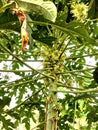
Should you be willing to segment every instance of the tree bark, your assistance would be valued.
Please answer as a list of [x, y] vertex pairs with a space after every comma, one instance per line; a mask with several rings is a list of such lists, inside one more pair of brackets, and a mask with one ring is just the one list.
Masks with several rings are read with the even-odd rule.
[[58, 115], [57, 102], [57, 86], [56, 82], [52, 80], [51, 85], [49, 87], [49, 96], [47, 98], [47, 105], [46, 120], [46, 130], [57, 130], [57, 119]]

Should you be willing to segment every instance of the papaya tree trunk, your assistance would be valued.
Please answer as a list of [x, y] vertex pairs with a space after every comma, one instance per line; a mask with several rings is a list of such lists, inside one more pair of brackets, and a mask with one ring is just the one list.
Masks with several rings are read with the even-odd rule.
[[[44, 51], [43, 56], [44, 61], [47, 61], [43, 63], [43, 67], [45, 71], [46, 69], [45, 73], [49, 76], [54, 77], [50, 79], [51, 78], [46, 78], [44, 79], [44, 83], [47, 88], [46, 90], [48, 90], [47, 93], [48, 97], [47, 95], [46, 107], [47, 105], [46, 110], [46, 125], [45, 130], [57, 130], [58, 113], [58, 110], [59, 112], [61, 108], [60, 107], [60, 103], [59, 105], [58, 100], [57, 93], [58, 87], [57, 83], [61, 81], [62, 79], [60, 74], [58, 73], [64, 72], [64, 66], [63, 62], [66, 57], [65, 53], [64, 52], [66, 48], [66, 45], [63, 38], [66, 36], [64, 35], [63, 34], [61, 38], [60, 36], [60, 44], [59, 42], [59, 38], [57, 40], [53, 46], [52, 47], [48, 46], [44, 47]], [[59, 37], [56, 29], [54, 27], [54, 34], [52, 34], [56, 37]]]
[[46, 130], [57, 130], [57, 119], [58, 115], [57, 102], [57, 95], [56, 90], [57, 92], [57, 86], [55, 82], [56, 81], [52, 81], [49, 87], [49, 95], [47, 99], [47, 107], [48, 105], [47, 111], [47, 115], [46, 120], [47, 118], [46, 123]]

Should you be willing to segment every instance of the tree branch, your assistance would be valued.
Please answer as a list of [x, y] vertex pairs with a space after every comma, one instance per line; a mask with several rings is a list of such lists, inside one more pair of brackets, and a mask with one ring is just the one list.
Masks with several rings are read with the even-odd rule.
[[[81, 90], [73, 91], [66, 90], [64, 91], [58, 91], [56, 92], [69, 93], [77, 93], [75, 94], [80, 93], [87, 93], [91, 92], [89, 93], [93, 92], [98, 93], [98, 88], [94, 89], [89, 89], [83, 90], [79, 91]], [[55, 91], [54, 90], [54, 92], [55, 92]]]
[[62, 51], [60, 55], [59, 56], [58, 60], [60, 60], [60, 59], [62, 56], [64, 52], [67, 48], [69, 44], [71, 39], [70, 38], [67, 44], [63, 50]]
[[78, 55], [76, 56], [71, 57], [64, 59], [66, 60], [73, 59], [86, 57], [98, 55], [98, 53], [92, 53], [94, 54], [90, 54], [79, 56]]
[[[5, 59], [2, 60], [1, 58], [0, 61], [4, 61], [13, 62], [17, 62], [18, 60]], [[24, 62], [43, 62], [43, 60], [27, 60]], [[18, 56], [18, 55], [17, 54], [17, 56]]]
[[22, 64], [26, 66], [33, 71], [34, 71], [42, 75], [52, 79], [56, 79], [54, 77], [43, 73], [33, 68], [26, 63], [15, 55], [7, 48], [1, 43], [0, 42], [0, 46], [7, 52], [17, 60], [22, 63]]
[[12, 73], [21, 72], [33, 72], [33, 70], [0, 70], [0, 72], [14, 72]]
[[[14, 87], [15, 87], [23, 85], [31, 82], [35, 82], [36, 80], [40, 80], [44, 78], [44, 77], [39, 78], [37, 77], [35, 78], [30, 80], [24, 81], [22, 83], [22, 79], [20, 83], [14, 83], [16, 82], [11, 83], [11, 86], [10, 84], [6, 85], [7, 88], [11, 87], [9, 88]], [[6, 88], [4, 87], [0, 86], [3, 88]], [[3, 84], [3, 86], [4, 86], [4, 85]]]

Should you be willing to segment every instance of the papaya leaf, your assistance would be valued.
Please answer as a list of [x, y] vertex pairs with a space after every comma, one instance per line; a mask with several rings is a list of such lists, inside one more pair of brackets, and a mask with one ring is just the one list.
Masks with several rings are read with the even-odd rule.
[[2, 124], [2, 129], [11, 130], [13, 130], [14, 127], [15, 129], [14, 125], [15, 124], [11, 122], [11, 119], [6, 119], [4, 116], [0, 115], [0, 121], [2, 121], [3, 125]]
[[18, 19], [17, 16], [12, 14], [8, 8], [5, 12], [0, 15], [0, 30], [11, 30], [15, 31], [20, 32], [20, 24]]
[[77, 21], [73, 21], [68, 23], [60, 22], [58, 24], [58, 22], [55, 24], [54, 25], [55, 27], [63, 31], [68, 33], [68, 34], [72, 36], [72, 35], [78, 37], [79, 36], [86, 39], [86, 40], [90, 42], [93, 41], [90, 37], [88, 32], [86, 28], [83, 23], [81, 23]]
[[32, 17], [32, 22], [30, 23], [34, 23], [40, 25], [45, 25], [45, 26], [49, 25], [58, 29], [70, 35], [71, 36], [80, 37], [86, 39], [86, 41], [94, 44], [97, 44], [96, 41], [91, 38], [90, 37], [88, 31], [85, 26], [84, 24], [74, 20], [74, 21], [67, 23], [64, 21], [56, 21], [55, 23], [51, 22], [48, 20], [44, 19], [40, 16], [35, 17], [35, 15], [33, 16], [32, 14], [31, 19]]
[[92, 19], [95, 17], [95, 0], [91, 0], [89, 5], [88, 12], [88, 17]]
[[0, 0], [0, 3], [1, 1], [3, 5], [9, 2], [11, 0]]
[[80, 99], [93, 98], [93, 99], [97, 97], [98, 95], [98, 94], [90, 94], [84, 93], [86, 94], [82, 94], [78, 96], [77, 95], [73, 101], [80, 100]]
[[2, 7], [3, 3], [4, 2], [0, 1], [0, 9]]
[[5, 105], [9, 105], [9, 104], [11, 100], [10, 98], [6, 97], [3, 98], [5, 99], [0, 99], [0, 109], [2, 109]]
[[51, 21], [55, 22], [57, 15], [57, 9], [53, 2], [49, 1], [45, 1], [39, 0], [35, 1], [35, 0], [30, 1], [32, 0], [15, 0], [17, 4], [19, 7], [18, 8], [23, 11], [26, 12], [33, 13], [34, 12], [44, 16], [45, 18]]
[[57, 10], [55, 6], [52, 2], [48, 1], [47, 2], [43, 2], [42, 7], [42, 13], [45, 18], [50, 20], [51, 21], [55, 22], [56, 16], [57, 18]]
[[0, 13], [5, 12], [6, 9], [14, 7], [13, 8], [15, 7], [15, 3], [13, 2], [11, 3], [10, 3], [3, 5], [0, 9]]
[[45, 44], [49, 46], [52, 46], [53, 42], [56, 41], [56, 38], [51, 36], [46, 36], [44, 37], [39, 34], [41, 33], [39, 33], [35, 31], [35, 33], [34, 31], [32, 35], [33, 39], [34, 39]]

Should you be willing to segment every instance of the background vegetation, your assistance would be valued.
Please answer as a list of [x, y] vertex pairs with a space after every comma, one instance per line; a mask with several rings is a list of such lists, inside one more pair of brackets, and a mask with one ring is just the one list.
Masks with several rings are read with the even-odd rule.
[[[19, 128], [19, 124], [24, 124], [27, 130], [93, 130], [98, 130], [98, 84], [97, 86], [98, 80], [97, 76], [98, 74], [98, 67], [97, 69], [98, 61], [98, 16], [98, 0], [53, 0], [49, 1], [37, 0], [14, 0], [10, 1], [6, 0], [1, 0], [0, 3], [0, 67], [0, 130], [14, 130]], [[22, 41], [21, 38], [21, 28], [22, 22], [18, 18], [14, 11], [13, 13], [13, 7], [14, 9], [18, 8], [26, 17], [27, 30], [29, 38], [29, 42], [24, 51], [20, 51]], [[31, 126], [31, 120], [35, 122], [36, 126]], [[37, 109], [38, 118], [35, 117], [36, 111]], [[38, 65], [38, 69], [34, 67]], [[15, 105], [11, 105], [13, 101]]]

